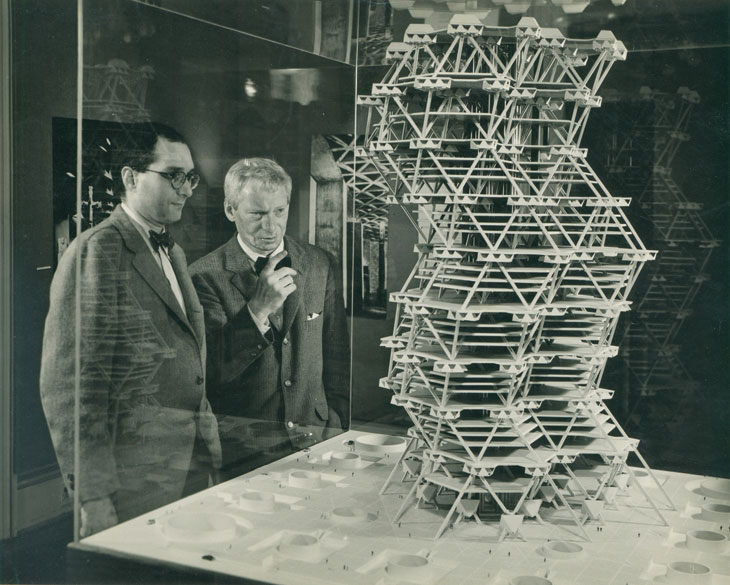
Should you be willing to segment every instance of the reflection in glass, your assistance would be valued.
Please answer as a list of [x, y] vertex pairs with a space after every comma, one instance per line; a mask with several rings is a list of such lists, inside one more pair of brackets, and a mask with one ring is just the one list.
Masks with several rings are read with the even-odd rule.
[[352, 298], [354, 313], [384, 317], [387, 301], [388, 205], [385, 199], [390, 189], [381, 172], [363, 152], [363, 139], [359, 138], [356, 144], [351, 135], [337, 136], [331, 135], [326, 137], [333, 157], [341, 172], [349, 193], [354, 202], [354, 216], [349, 221], [348, 233], [353, 251], [353, 261], [350, 270], [353, 289], [347, 298]]
[[[624, 418], [650, 437], [662, 435], [665, 427], [676, 429], [669, 436], [682, 436], [688, 418], [702, 419], [703, 400], [696, 399], [705, 393], [694, 366], [687, 357], [685, 337], [696, 317], [698, 296], [711, 278], [711, 259], [720, 244], [705, 220], [703, 193], [695, 188], [684, 190], [681, 182], [675, 176], [690, 153], [691, 130], [697, 123], [697, 110], [701, 102], [699, 94], [683, 86], [670, 94], [644, 86], [634, 92], [614, 91], [606, 95], [608, 101], [598, 126], [603, 130], [605, 139], [598, 147], [603, 159], [607, 184], [614, 190], [633, 196], [637, 229], [649, 246], [658, 250], [657, 260], [649, 264], [635, 287], [631, 318], [624, 321], [616, 337], [623, 349], [611, 373], [621, 372], [625, 387], [620, 403]], [[680, 450], [661, 448], [655, 456], [668, 463], [679, 457]], [[647, 446], [656, 448], [649, 438]]]
[[[349, 424], [348, 340], [326, 347], [301, 332], [330, 331], [330, 315], [315, 304], [324, 298], [343, 304], [344, 191], [332, 181], [320, 181], [312, 151], [313, 136], [352, 133], [354, 69], [327, 58], [177, 13], [172, 6], [205, 9], [204, 3], [114, 1], [113, 6], [85, 3], [82, 174], [75, 176], [76, 119], [60, 118], [53, 120], [54, 210], [59, 261], [55, 287], [44, 384], [48, 413], [64, 411], [65, 423], [50, 413], [49, 422], [67, 483], [82, 494], [82, 518], [102, 517], [104, 521], [87, 523], [82, 536], [169, 502], [207, 485], [211, 467], [219, 465], [218, 436], [243, 466], [234, 471], [241, 472], [307, 445], [291, 440], [291, 425], [308, 445], [323, 438], [308, 428], [310, 422], [319, 432], [327, 419], [340, 430]], [[238, 159], [256, 156], [275, 158], [293, 178], [286, 236], [308, 250], [309, 240], [328, 250], [329, 280], [296, 265], [303, 286], [296, 309], [283, 318], [297, 321], [271, 354], [293, 353], [297, 363], [269, 373], [273, 382], [299, 402], [295, 413], [278, 410], [270, 417], [246, 408], [212, 414], [202, 391], [215, 398], [222, 392], [252, 392], [245, 382], [234, 388], [230, 379], [213, 381], [205, 364], [204, 318], [209, 319], [193, 289], [186, 265], [235, 240], [236, 227], [225, 214], [223, 181], [228, 168]], [[170, 125], [186, 136], [185, 157], [176, 161], [154, 158], [133, 164], [118, 157], [120, 151], [140, 151], [140, 135], [152, 120]], [[323, 366], [311, 352], [317, 347], [343, 354], [337, 391], [343, 398], [336, 421], [325, 400], [305, 387], [304, 362], [318, 385], [333, 370], [329, 362]], [[67, 460], [74, 455], [68, 424], [72, 420], [74, 320], [79, 328], [81, 448], [77, 453], [81, 471], [76, 478]], [[139, 218], [119, 205], [126, 188], [127, 204], [144, 185], [149, 203], [151, 193], [168, 193], [179, 215], [156, 218], [144, 207]], [[174, 244], [155, 246], [129, 222], [167, 225]], [[313, 39], [322, 54], [350, 51], [340, 33]], [[180, 186], [170, 177], [200, 172], [199, 186], [186, 179]], [[343, 8], [321, 15], [324, 21], [336, 15], [351, 18], [348, 2]], [[81, 182], [80, 214], [75, 201], [76, 179]], [[74, 285], [80, 293], [80, 310], [74, 309]], [[211, 358], [219, 345], [210, 341], [206, 357]], [[49, 388], [65, 388], [63, 400]], [[75, 230], [74, 220], [81, 219], [80, 235]], [[173, 198], [184, 194], [184, 207]], [[123, 234], [108, 241], [101, 235]], [[64, 377], [63, 385], [49, 378]], [[241, 15], [254, 5], [241, 6]], [[337, 325], [344, 331], [344, 316]]]

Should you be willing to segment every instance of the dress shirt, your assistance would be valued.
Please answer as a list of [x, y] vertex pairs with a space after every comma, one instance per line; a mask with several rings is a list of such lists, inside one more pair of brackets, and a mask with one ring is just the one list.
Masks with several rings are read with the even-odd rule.
[[184, 314], [187, 316], [184, 298], [168, 254], [168, 250], [163, 245], [156, 251], [152, 245], [148, 231], [158, 232], [162, 231], [159, 225], [154, 225], [145, 219], [122, 201], [121, 206], [141, 235], [156, 262], [165, 275], [176, 298]]

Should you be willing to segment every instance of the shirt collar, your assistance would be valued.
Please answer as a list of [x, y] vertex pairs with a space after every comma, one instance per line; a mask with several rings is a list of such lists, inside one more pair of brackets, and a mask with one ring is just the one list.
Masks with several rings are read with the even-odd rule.
[[164, 225], [161, 229], [159, 225], [154, 225], [144, 218], [138, 213], [123, 202], [121, 204], [122, 209], [126, 212], [128, 216], [138, 224], [143, 230], [143, 231], [147, 237], [149, 231], [160, 232], [165, 231]]
[[239, 234], [237, 234], [237, 240], [240, 246], [246, 255], [251, 261], [255, 263], [258, 258], [262, 257], [267, 258], [265, 257], [273, 256], [279, 253], [284, 250], [284, 242], [283, 237], [281, 242], [273, 252], [267, 255], [263, 255], [253, 250], [248, 246], [244, 243]]

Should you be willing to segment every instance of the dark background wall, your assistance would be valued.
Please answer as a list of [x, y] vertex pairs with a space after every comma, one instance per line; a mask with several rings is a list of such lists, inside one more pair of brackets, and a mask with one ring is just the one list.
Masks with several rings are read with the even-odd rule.
[[76, 20], [75, 3], [62, 0], [49, 0], [42, 3], [12, 3], [13, 33], [12, 43], [13, 65], [13, 150], [13, 317], [13, 426], [15, 434], [13, 448], [13, 466], [20, 479], [46, 471], [55, 472], [55, 458], [40, 405], [38, 382], [43, 324], [48, 306], [48, 292], [55, 262], [52, 199], [52, 119], [56, 116], [74, 117], [76, 109]]
[[[672, 95], [683, 85], [698, 92], [701, 100], [691, 109], [687, 132], [690, 139], [680, 145], [669, 173], [688, 201], [701, 204], [700, 217], [720, 245], [713, 250], [703, 272], [708, 278], [689, 307], [691, 313], [683, 322], [674, 341], [679, 347], [676, 360], [682, 364], [672, 385], [653, 378], [653, 395], [639, 396], [637, 380], [627, 376], [626, 363], [621, 356], [609, 361], [606, 377], [617, 391], [612, 407], [629, 434], [642, 440], [641, 452], [657, 467], [725, 476], [730, 475], [730, 395], [730, 376], [725, 364], [730, 353], [730, 280], [728, 246], [728, 197], [730, 182], [727, 163], [730, 158], [730, 135], [728, 123], [730, 50], [726, 47], [637, 52], [615, 67], [604, 86], [618, 98], [593, 113], [585, 132], [590, 160], [613, 194], [638, 197], [641, 193], [625, 193], [623, 178], [605, 171], [606, 157], [610, 150], [609, 137], [614, 134], [628, 134], [639, 121], [636, 117], [641, 110], [638, 89], [644, 86]], [[637, 231], [648, 248], [663, 250], [668, 245], [654, 234], [651, 223], [637, 203], [631, 210]], [[643, 284], [640, 280], [632, 297], [638, 304]], [[632, 319], [630, 313], [621, 319]]]

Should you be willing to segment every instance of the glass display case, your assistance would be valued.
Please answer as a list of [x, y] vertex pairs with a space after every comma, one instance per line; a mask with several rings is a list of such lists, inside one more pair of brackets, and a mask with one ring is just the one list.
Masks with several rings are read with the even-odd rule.
[[[77, 119], [53, 119], [54, 221], [58, 259], [45, 331], [40, 393], [62, 472], [81, 509], [79, 533], [87, 535], [165, 504], [342, 432], [349, 424], [349, 340], [345, 311], [347, 195], [324, 136], [354, 133], [354, 68], [340, 61], [248, 33], [195, 16], [195, 10], [120, 1], [114, 7], [80, 4], [83, 28], [80, 115]], [[272, 266], [261, 269], [253, 261], [270, 256]]]
[[63, 478], [74, 499], [73, 551], [85, 560], [75, 580], [100, 578], [93, 568], [116, 563], [202, 580], [233, 579], [277, 583], [525, 583], [631, 582], [722, 582], [729, 577], [730, 504], [727, 357], [728, 7], [721, 1], [650, 3], [633, 0], [315, 0], [308, 2], [244, 0], [219, 6], [188, 0], [79, 2], [77, 114], [53, 115], [48, 131], [52, 202], [53, 282], [39, 363], [41, 400]]

